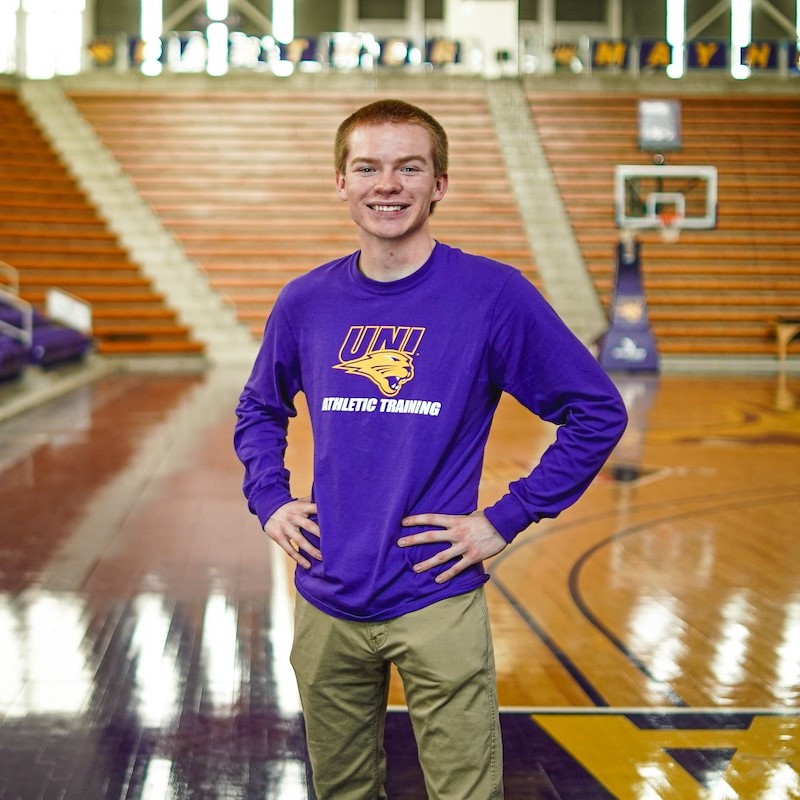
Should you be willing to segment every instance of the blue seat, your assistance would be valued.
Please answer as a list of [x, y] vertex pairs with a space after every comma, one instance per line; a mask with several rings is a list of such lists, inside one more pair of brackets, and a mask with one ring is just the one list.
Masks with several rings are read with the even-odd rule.
[[43, 367], [50, 367], [83, 359], [92, 346], [91, 338], [76, 330], [53, 322], [43, 322], [38, 324], [34, 323], [32, 344], [28, 354], [28, 361]]
[[[77, 330], [53, 321], [40, 311], [34, 309], [33, 314], [30, 346], [26, 348], [26, 358], [28, 362], [43, 367], [52, 367], [83, 359], [92, 347], [93, 343], [92, 338]], [[0, 300], [0, 321], [23, 330], [25, 326], [22, 310]]]

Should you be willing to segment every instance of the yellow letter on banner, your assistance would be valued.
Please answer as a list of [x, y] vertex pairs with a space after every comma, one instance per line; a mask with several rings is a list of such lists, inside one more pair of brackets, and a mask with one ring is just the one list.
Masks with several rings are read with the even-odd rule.
[[742, 61], [752, 68], [768, 68], [772, 49], [770, 43], [766, 42], [758, 44], [754, 43], [748, 46]]
[[653, 68], [662, 67], [666, 67], [671, 64], [672, 58], [669, 46], [667, 42], [656, 42], [648, 55], [646, 65]]
[[608, 66], [623, 66], [624, 64], [627, 52], [627, 44], [622, 41], [601, 41], [596, 44], [594, 56], [594, 65], [599, 67]]
[[718, 44], [711, 42], [695, 42], [694, 45], [697, 57], [698, 65], [703, 68], [707, 68], [719, 48]]

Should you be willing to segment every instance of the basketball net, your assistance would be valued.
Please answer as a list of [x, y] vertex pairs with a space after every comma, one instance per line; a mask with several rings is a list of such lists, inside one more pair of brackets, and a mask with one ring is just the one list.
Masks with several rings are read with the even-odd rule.
[[660, 234], [663, 241], [669, 243], [673, 243], [679, 240], [681, 229], [680, 225], [681, 217], [679, 213], [675, 210], [670, 208], [666, 208], [659, 211], [657, 215]]

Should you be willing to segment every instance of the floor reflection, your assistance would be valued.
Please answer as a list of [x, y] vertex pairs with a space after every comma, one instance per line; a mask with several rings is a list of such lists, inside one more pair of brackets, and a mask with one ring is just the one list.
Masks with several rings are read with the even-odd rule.
[[241, 507], [238, 471], [229, 448], [236, 381], [224, 376], [159, 377], [128, 375], [105, 381], [1, 427], [5, 469], [0, 478], [1, 562], [0, 572], [0, 713], [0, 797], [145, 797], [307, 797], [308, 775], [296, 690], [286, 679], [291, 631], [287, 624], [288, 592], [283, 572], [277, 625], [270, 611], [270, 558]]

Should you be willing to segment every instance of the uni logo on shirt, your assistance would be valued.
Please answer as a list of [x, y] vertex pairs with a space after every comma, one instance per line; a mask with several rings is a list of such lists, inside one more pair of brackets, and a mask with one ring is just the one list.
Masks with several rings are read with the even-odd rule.
[[378, 387], [382, 394], [388, 397], [395, 397], [404, 385], [414, 378], [413, 357], [425, 332], [425, 327], [398, 326], [354, 325], [350, 329], [339, 351], [340, 362], [334, 365], [333, 369], [341, 369], [349, 374], [360, 375], [368, 379]]

